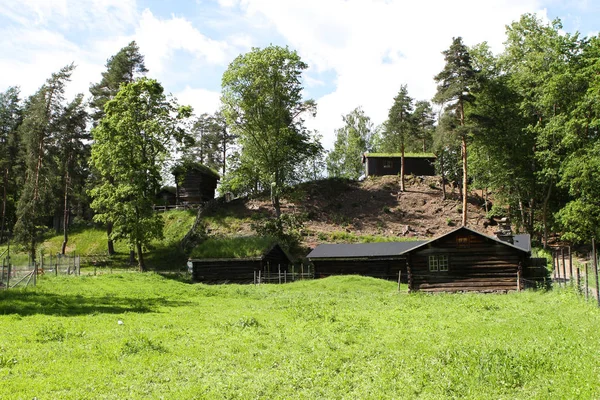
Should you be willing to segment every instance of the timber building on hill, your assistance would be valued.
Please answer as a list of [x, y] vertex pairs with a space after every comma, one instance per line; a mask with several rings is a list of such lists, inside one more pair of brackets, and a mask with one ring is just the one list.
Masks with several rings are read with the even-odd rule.
[[502, 292], [524, 288], [544, 281], [547, 276], [546, 260], [531, 258], [530, 235], [514, 235], [512, 243], [486, 235], [466, 227], [461, 227], [429, 241], [392, 243], [332, 245], [319, 245], [307, 257], [313, 263], [315, 276], [325, 276], [339, 274], [355, 274], [390, 279], [398, 279], [398, 271], [403, 282], [408, 283], [409, 291], [446, 292], [470, 291], [489, 292]]
[[[401, 153], [365, 153], [363, 156], [363, 164], [365, 164], [365, 176], [371, 176], [396, 175], [400, 174], [401, 166]], [[428, 153], [417, 154], [409, 153], [405, 153], [404, 162], [404, 171], [405, 175], [431, 176], [435, 176], [435, 164], [436, 158], [434, 154]]]
[[211, 200], [215, 198], [215, 191], [220, 177], [218, 173], [200, 163], [192, 163], [188, 162], [176, 166], [172, 171], [175, 178], [175, 183], [176, 205], [197, 205]]

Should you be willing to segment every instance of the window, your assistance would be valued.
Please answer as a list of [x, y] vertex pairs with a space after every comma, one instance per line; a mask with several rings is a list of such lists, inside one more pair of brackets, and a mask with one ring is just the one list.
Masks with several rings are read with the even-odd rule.
[[435, 272], [442, 271], [440, 272], [448, 271], [449, 266], [448, 257], [447, 255], [433, 255], [429, 256], [429, 271]]
[[393, 161], [389, 160], [385, 160], [387, 161], [384, 161], [383, 167], [386, 168], [392, 168], [393, 166]]

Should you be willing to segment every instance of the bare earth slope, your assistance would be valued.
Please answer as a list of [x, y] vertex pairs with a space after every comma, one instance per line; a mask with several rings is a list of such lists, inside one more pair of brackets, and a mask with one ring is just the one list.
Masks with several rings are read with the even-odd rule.
[[[335, 179], [329, 179], [302, 184], [289, 191], [283, 202], [282, 212], [302, 214], [306, 219], [305, 226], [304, 246], [313, 247], [319, 243], [336, 241], [340, 242], [352, 240], [356, 236], [374, 235], [403, 240], [434, 237], [456, 228], [461, 222], [461, 204], [458, 191], [447, 187], [447, 199], [443, 201], [440, 185], [440, 179], [435, 177], [406, 177], [406, 192], [399, 192], [399, 179], [397, 176], [369, 178], [363, 182]], [[208, 218], [210, 233], [229, 235], [248, 235], [253, 233], [250, 226], [251, 222], [272, 214], [272, 208], [268, 197], [245, 200], [239, 199], [228, 204]], [[469, 199], [468, 220], [470, 228], [492, 235], [495, 227], [488, 227], [482, 199], [474, 194]]]

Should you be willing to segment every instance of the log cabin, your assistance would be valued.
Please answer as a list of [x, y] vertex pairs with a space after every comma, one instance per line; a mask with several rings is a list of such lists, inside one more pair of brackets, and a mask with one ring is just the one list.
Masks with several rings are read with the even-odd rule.
[[215, 198], [215, 191], [220, 177], [218, 173], [200, 163], [185, 162], [173, 168], [172, 172], [175, 178], [176, 200], [176, 205], [197, 205], [211, 200]]
[[286, 273], [293, 260], [279, 244], [275, 243], [265, 248], [259, 256], [250, 257], [204, 258], [190, 259], [188, 262], [188, 268], [191, 273], [193, 282], [215, 283], [220, 282], [252, 283], [260, 271], [262, 277], [267, 277], [281, 273]]
[[[401, 166], [401, 153], [365, 153], [363, 156], [363, 164], [365, 164], [365, 176], [371, 176], [396, 175], [400, 174]], [[404, 171], [405, 175], [431, 176], [435, 176], [435, 164], [436, 158], [434, 154], [428, 153], [419, 154], [411, 153], [405, 153], [404, 162]]]

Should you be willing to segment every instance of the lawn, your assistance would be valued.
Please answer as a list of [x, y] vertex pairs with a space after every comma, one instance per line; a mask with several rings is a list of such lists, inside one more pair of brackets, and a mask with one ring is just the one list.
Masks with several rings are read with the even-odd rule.
[[128, 399], [165, 398], [171, 399], [274, 398], [336, 399], [379, 398], [596, 398], [600, 397], [600, 310], [568, 290], [490, 295], [467, 294], [431, 295], [398, 293], [395, 283], [370, 278], [338, 277], [280, 285], [192, 285], [155, 274], [124, 273], [98, 276], [64, 277], [42, 276], [37, 288], [0, 292], [0, 397], [10, 399], [80, 399], [85, 398]]

